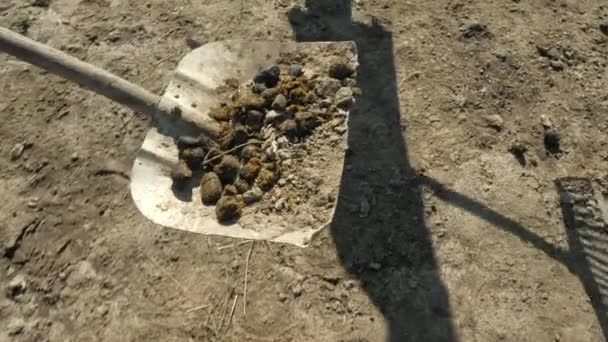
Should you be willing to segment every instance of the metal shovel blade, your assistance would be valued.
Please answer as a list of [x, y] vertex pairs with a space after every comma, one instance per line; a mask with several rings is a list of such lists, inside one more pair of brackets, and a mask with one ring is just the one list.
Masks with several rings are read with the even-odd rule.
[[[290, 244], [303, 247], [309, 244], [314, 235], [330, 223], [337, 200], [333, 204], [330, 215], [323, 221], [311, 219], [297, 213], [288, 215], [272, 211], [262, 216], [244, 216], [235, 223], [227, 225], [218, 222], [215, 213], [215, 207], [202, 205], [198, 187], [193, 187], [191, 194], [176, 194], [172, 188], [171, 169], [177, 161], [178, 152], [174, 140], [158, 131], [161, 127], [151, 129], [146, 137], [134, 163], [131, 180], [131, 191], [134, 202], [143, 215], [155, 223], [167, 227], [197, 233], [255, 240], [265, 240]], [[300, 53], [306, 56], [305, 66], [315, 65], [315, 58], [336, 51], [343, 51], [353, 63], [357, 64], [356, 48], [354, 42], [315, 42], [309, 43], [250, 41], [222, 41], [208, 44], [190, 52], [179, 64], [175, 74], [162, 99], [176, 101], [183, 106], [192, 106], [202, 113], [207, 113], [212, 106], [219, 104], [222, 100], [218, 94], [217, 88], [225, 84], [227, 79], [236, 79], [242, 84], [249, 82], [260, 69], [273, 64], [286, 53]], [[314, 171], [318, 170], [324, 181], [324, 187], [329, 187], [334, 194], [338, 194], [347, 143], [347, 133], [341, 136], [331, 155], [316, 161]]]

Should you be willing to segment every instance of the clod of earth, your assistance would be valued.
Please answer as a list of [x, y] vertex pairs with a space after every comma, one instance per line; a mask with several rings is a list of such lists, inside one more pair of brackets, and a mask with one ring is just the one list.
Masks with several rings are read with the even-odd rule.
[[9, 299], [13, 299], [26, 291], [27, 285], [27, 283], [24, 277], [20, 275], [18, 275], [15, 277], [10, 281], [6, 290], [6, 295]]
[[473, 38], [488, 38], [492, 36], [487, 27], [487, 25], [479, 23], [472, 23], [465, 28], [462, 33], [463, 37], [468, 39]]
[[604, 22], [599, 25], [599, 28], [600, 30], [603, 34], [608, 36], [608, 22]]
[[554, 154], [560, 152], [560, 149], [561, 137], [557, 130], [554, 128], [549, 128], [544, 130], [544, 144], [547, 151]]
[[262, 70], [255, 75], [254, 80], [255, 83], [262, 83], [269, 87], [274, 87], [278, 83], [280, 75], [280, 68], [276, 65], [272, 65], [267, 68]]
[[536, 47], [540, 56], [553, 60], [557, 61], [561, 59], [561, 57], [557, 49], [547, 45], [539, 45]]
[[527, 147], [524, 143], [520, 142], [515, 142], [510, 146], [509, 150], [515, 157], [519, 163], [523, 166], [527, 165], [526, 156], [527, 151], [528, 153], [528, 149]]
[[31, 0], [31, 4], [32, 6], [41, 7], [49, 7], [50, 3], [51, 0]]

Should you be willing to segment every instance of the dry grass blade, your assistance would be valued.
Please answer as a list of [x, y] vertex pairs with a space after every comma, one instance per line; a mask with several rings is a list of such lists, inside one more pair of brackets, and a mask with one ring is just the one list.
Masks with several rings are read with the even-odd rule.
[[186, 314], [203, 309], [204, 309], [211, 306], [212, 305], [207, 304], [205, 305], [203, 305], [193, 308], [190, 309], [185, 312]]
[[231, 296], [231, 293], [229, 293], [222, 305], [221, 309], [219, 310], [223, 313], [222, 314], [219, 324], [218, 332], [221, 332], [224, 322], [226, 314], [227, 304]]
[[255, 241], [251, 241], [251, 244], [247, 255], [245, 269], [244, 289], [243, 308], [243, 312], [245, 317], [246, 317], [247, 297], [248, 276], [248, 272], [250, 259]]
[[238, 149], [246, 146], [255, 144], [259, 144], [259, 142], [246, 142], [248, 143], [241, 144], [229, 150], [223, 152], [209, 159], [207, 159], [201, 164], [204, 166], [213, 161], [223, 157], [224, 156], [233, 152]]
[[170, 279], [182, 292], [185, 297], [190, 300], [194, 302], [196, 301], [193, 298], [188, 295], [188, 290], [175, 278], [170, 274], [155, 260], [150, 256], [144, 252], [140, 252], [145, 256], [153, 263], [155, 267], [162, 271], [162, 273]]
[[231, 325], [234, 314], [237, 302], [239, 295], [237, 294], [234, 299], [233, 303], [229, 317], [229, 325], [230, 323]]

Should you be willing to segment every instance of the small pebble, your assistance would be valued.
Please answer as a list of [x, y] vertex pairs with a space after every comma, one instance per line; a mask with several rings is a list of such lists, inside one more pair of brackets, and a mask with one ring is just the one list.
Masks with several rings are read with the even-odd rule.
[[267, 90], [266, 86], [262, 83], [254, 83], [251, 89], [254, 94], [263, 94], [264, 91]]
[[276, 97], [279, 93], [279, 89], [277, 88], [268, 88], [261, 93], [261, 95], [268, 103], [272, 103]]
[[565, 67], [564, 63], [560, 61], [552, 60], [549, 63], [552, 69], [556, 71], [560, 71], [564, 69]]
[[489, 115], [485, 117], [488, 126], [495, 129], [495, 130], [500, 131], [502, 130], [504, 125], [504, 121], [502, 117], [501, 116], [497, 114], [492, 114], [494, 115]]
[[299, 284], [295, 284], [292, 288], [292, 293], [294, 296], [295, 297], [299, 297], [303, 292], [302, 286], [298, 283]]
[[370, 268], [377, 271], [381, 269], [381, 264], [375, 262], [371, 262], [369, 265]]
[[16, 160], [21, 157], [25, 149], [25, 143], [18, 143], [10, 150], [9, 154], [10, 158], [12, 161]]
[[352, 104], [353, 100], [353, 94], [352, 90], [348, 87], [341, 87], [337, 92], [335, 96], [335, 102], [338, 107], [346, 108], [350, 106]]
[[278, 94], [274, 100], [272, 104], [272, 109], [276, 110], [277, 111], [284, 111], [287, 106], [287, 101], [286, 97], [282, 94]]
[[[316, 83], [315, 91], [317, 95], [326, 98], [335, 95], [338, 90], [342, 87], [342, 85], [339, 80], [325, 77], [326, 78], [321, 78], [317, 80], [317, 85]], [[330, 101], [328, 105], [332, 105]]]
[[282, 198], [277, 201], [276, 202], [274, 208], [278, 211], [282, 210], [285, 204], [285, 200], [286, 199]]
[[267, 124], [272, 123], [278, 119], [286, 115], [285, 113], [276, 111], [274, 110], [272, 110], [267, 113], [264, 121], [266, 125]]
[[[337, 133], [342, 135], [342, 134], [346, 133], [347, 129], [346, 125], [341, 125], [333, 128], [333, 130]], [[340, 139], [336, 139], [335, 138], [336, 141]], [[330, 140], [334, 140], [334, 139], [330, 139]]]
[[200, 137], [185, 136], [181, 136], [177, 138], [177, 146], [179, 150], [182, 150], [188, 148], [201, 146], [202, 142]]
[[302, 75], [303, 74], [303, 70], [301, 65], [292, 65], [291, 67], [290, 65], [289, 73], [291, 76], [298, 77]]
[[6, 295], [9, 299], [13, 299], [26, 291], [27, 285], [27, 283], [24, 276], [20, 275], [17, 275], [10, 281], [7, 287], [6, 291]]
[[261, 200], [263, 196], [263, 192], [260, 188], [256, 187], [253, 187], [252, 189], [248, 191], [243, 194], [243, 199], [247, 205], [252, 204]]
[[279, 178], [278, 185], [282, 187], [286, 185], [287, 183], [287, 181], [285, 179], [281, 178], [280, 180]]

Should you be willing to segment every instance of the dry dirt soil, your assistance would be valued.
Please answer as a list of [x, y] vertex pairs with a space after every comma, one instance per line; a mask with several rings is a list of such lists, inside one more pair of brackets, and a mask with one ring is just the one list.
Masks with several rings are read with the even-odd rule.
[[[231, 0], [128, 1], [124, 0], [0, 0], [0, 25], [27, 32], [28, 36], [115, 73], [160, 94], [179, 60], [195, 45], [225, 39], [356, 40], [360, 56], [359, 83], [363, 92], [350, 119], [349, 147], [338, 209], [333, 223], [307, 249], [198, 235], [155, 226], [140, 215], [130, 199], [129, 176], [134, 156], [150, 124], [144, 117], [62, 79], [4, 55], [0, 55], [0, 341], [549, 341], [605, 341], [606, 307], [598, 296], [608, 281], [584, 276], [585, 261], [570, 242], [554, 181], [567, 176], [600, 179], [608, 173], [608, 3], [597, 0], [357, 0], [353, 1]], [[12, 150], [25, 142], [23, 152]]]

